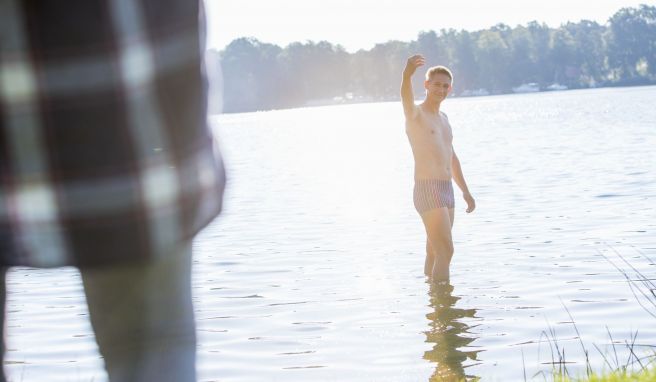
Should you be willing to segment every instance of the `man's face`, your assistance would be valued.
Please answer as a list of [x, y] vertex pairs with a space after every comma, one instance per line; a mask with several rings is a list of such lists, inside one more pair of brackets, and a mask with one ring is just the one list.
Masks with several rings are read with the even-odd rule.
[[441, 73], [437, 73], [432, 75], [430, 79], [425, 81], [424, 86], [427, 91], [427, 95], [431, 96], [436, 97], [440, 100], [445, 99], [451, 90], [451, 80], [447, 74]]

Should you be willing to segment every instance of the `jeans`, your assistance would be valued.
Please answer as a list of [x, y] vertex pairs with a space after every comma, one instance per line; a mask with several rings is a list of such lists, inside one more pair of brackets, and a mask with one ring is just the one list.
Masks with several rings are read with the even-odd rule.
[[[196, 380], [195, 360], [196, 339], [191, 292], [191, 250], [188, 244], [178, 252], [147, 263], [80, 269], [91, 321], [99, 351], [104, 360], [107, 373], [111, 382], [169, 382], [191, 382]], [[4, 317], [6, 293], [5, 277], [6, 269], [1, 269], [0, 274], [0, 302], [1, 334], [4, 339]], [[0, 341], [0, 355], [4, 355], [4, 341]], [[6, 379], [0, 367], [0, 382]]]

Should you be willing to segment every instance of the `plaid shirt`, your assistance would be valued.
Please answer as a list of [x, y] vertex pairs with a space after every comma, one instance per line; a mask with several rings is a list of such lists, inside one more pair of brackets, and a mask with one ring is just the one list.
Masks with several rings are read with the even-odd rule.
[[1, 0], [0, 5], [0, 266], [16, 265], [50, 267], [67, 265], [90, 266], [147, 260], [173, 252], [177, 244], [189, 240], [220, 212], [224, 180], [223, 166], [206, 124], [206, 84], [201, 72], [202, 57], [199, 36], [199, 3], [191, 0]]

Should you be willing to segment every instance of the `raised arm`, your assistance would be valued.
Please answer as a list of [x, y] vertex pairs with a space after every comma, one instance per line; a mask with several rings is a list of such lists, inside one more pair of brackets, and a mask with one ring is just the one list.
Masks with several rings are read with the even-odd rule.
[[401, 98], [406, 118], [412, 118], [415, 113], [414, 95], [413, 92], [411, 79], [417, 68], [424, 65], [425, 61], [424, 57], [421, 55], [414, 55], [407, 59], [406, 65], [403, 72], [401, 87]]
[[452, 164], [453, 178], [458, 187], [460, 188], [463, 194], [463, 197], [467, 204], [466, 212], [468, 213], [472, 212], [475, 208], [475, 201], [468, 189], [462, 170], [460, 162], [454, 150], [453, 149], [452, 160]]

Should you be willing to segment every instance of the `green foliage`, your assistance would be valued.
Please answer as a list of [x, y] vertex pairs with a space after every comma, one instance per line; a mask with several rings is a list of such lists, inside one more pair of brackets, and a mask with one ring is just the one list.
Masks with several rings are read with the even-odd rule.
[[645, 76], [638, 73], [636, 66], [644, 58], [649, 67], [649, 74], [653, 75], [656, 71], [656, 7], [642, 5], [638, 8], [623, 8], [610, 18], [609, 51], [609, 61], [620, 76], [634, 82], [636, 77]]
[[556, 375], [553, 377], [553, 381], [560, 382], [651, 382], [656, 381], [656, 368], [652, 368], [636, 372], [617, 371], [601, 374], [593, 374], [589, 377], [579, 378]]
[[[235, 112], [304, 106], [309, 101], [331, 101], [337, 97], [352, 96], [354, 100], [397, 100], [401, 72], [408, 56], [421, 52], [427, 59], [428, 65], [442, 64], [450, 67], [454, 74], [454, 94], [459, 96], [463, 91], [484, 88], [493, 94], [510, 92], [512, 88], [524, 83], [534, 82], [545, 88], [551, 84], [558, 83], [573, 88], [656, 83], [656, 6], [642, 5], [636, 8], [622, 8], [604, 25], [585, 20], [552, 28], [534, 21], [525, 26], [510, 27], [503, 24], [475, 32], [447, 30], [421, 32], [416, 40], [408, 42], [394, 41], [378, 44], [371, 49], [348, 54], [342, 47], [325, 41], [318, 42], [293, 43], [283, 48], [251, 38], [241, 38], [233, 41], [219, 54], [223, 72], [225, 112]], [[413, 87], [418, 94], [423, 88], [423, 77], [417, 74], [413, 79]]]

